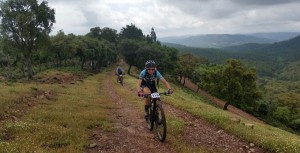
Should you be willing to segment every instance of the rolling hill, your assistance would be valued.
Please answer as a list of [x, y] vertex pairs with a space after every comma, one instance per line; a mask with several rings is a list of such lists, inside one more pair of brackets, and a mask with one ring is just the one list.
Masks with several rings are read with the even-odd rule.
[[273, 40], [265, 38], [260, 38], [248, 35], [238, 34], [209, 34], [207, 35], [201, 35], [185, 37], [176, 37], [160, 38], [159, 40], [162, 42], [174, 43], [192, 47], [211, 48], [220, 48], [228, 46], [232, 46], [244, 44], [249, 43], [272, 43], [276, 41], [274, 40]]
[[[228, 58], [238, 59], [250, 66], [254, 66], [258, 70], [258, 74], [264, 76], [270, 76], [274, 77], [279, 75], [283, 70], [286, 75], [290, 74], [286, 71], [291, 70], [295, 71], [295, 67], [294, 69], [284, 68], [292, 63], [296, 62], [300, 60], [300, 36], [294, 38], [284, 41], [268, 44], [249, 43], [247, 44], [221, 48], [217, 49], [218, 48], [203, 48], [189, 47], [181, 45], [178, 45], [167, 43], [164, 44], [176, 48], [183, 52], [189, 52], [196, 55], [200, 56], [205, 57], [212, 63], [219, 64], [223, 64]], [[288, 77], [280, 77], [283, 78], [290, 78]], [[300, 71], [300, 67], [298, 70]]]
[[221, 48], [231, 46], [235, 46], [252, 43], [257, 44], [264, 44], [268, 43], [269, 44], [282, 41], [288, 40], [300, 35], [300, 32], [271, 32], [267, 33], [263, 33], [241, 34], [211, 34], [201, 35], [189, 36], [173, 37], [169, 37], [159, 38], [160, 41], [164, 43], [173, 43], [192, 47], [205, 48]]

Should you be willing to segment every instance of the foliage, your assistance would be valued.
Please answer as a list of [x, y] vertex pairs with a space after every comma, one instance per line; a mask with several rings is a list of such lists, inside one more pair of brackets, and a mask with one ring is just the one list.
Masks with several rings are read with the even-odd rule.
[[136, 54], [136, 50], [137, 51], [139, 47], [138, 42], [133, 40], [127, 39], [123, 39], [120, 43], [119, 47], [120, 51], [120, 52], [123, 56], [127, 64], [131, 65], [130, 66], [128, 70], [128, 74], [130, 74], [130, 69], [132, 65], [135, 65]]
[[120, 36], [121, 39], [129, 39], [138, 40], [142, 40], [144, 37], [142, 30], [137, 27], [133, 24], [129, 25], [126, 25], [126, 27], [124, 27], [121, 29]]
[[130, 74], [130, 70], [131, 66], [135, 66], [139, 68], [139, 69], [143, 69], [144, 65], [147, 60], [153, 60], [157, 63], [157, 67], [163, 72], [167, 72], [170, 73], [174, 72], [174, 67], [178, 66], [177, 65], [178, 56], [178, 52], [176, 49], [164, 46], [162, 46], [158, 43], [150, 43], [146, 41], [140, 41], [129, 39], [124, 39], [120, 42], [119, 46], [120, 52], [121, 54], [124, 58], [127, 64], [131, 65], [130, 66], [128, 70], [128, 74]]
[[[300, 85], [299, 81], [295, 81], [277, 80], [278, 79], [264, 77], [264, 78], [259, 79], [259, 86], [264, 89], [265, 96], [264, 97], [264, 102], [261, 104], [268, 106], [266, 107], [268, 111], [267, 115], [263, 116], [267, 122], [273, 125], [278, 126], [284, 126], [280, 124], [283, 124], [286, 126], [282, 128], [284, 128], [289, 127], [295, 130], [299, 131], [298, 121], [300, 117]], [[280, 113], [284, 114], [282, 115], [284, 116], [277, 115]], [[275, 120], [272, 122], [270, 121]], [[269, 119], [271, 118], [272, 120]]]
[[273, 115], [274, 115], [274, 118], [284, 123], [288, 123], [290, 119], [290, 110], [286, 107], [277, 107]]
[[115, 43], [115, 45], [118, 41], [118, 37], [117, 30], [107, 27], [102, 28], [102, 29], [99, 27], [93, 27], [95, 28], [91, 28], [89, 33], [88, 33], [85, 35], [92, 38], [96, 38], [100, 40], [102, 39], [107, 41], [111, 43]]
[[226, 107], [226, 104], [224, 108], [225, 110], [229, 103], [233, 105], [248, 111], [253, 111], [257, 101], [261, 99], [261, 95], [257, 88], [256, 83], [256, 73], [255, 69], [250, 69], [245, 67], [240, 61], [236, 60], [228, 60], [226, 65], [222, 67], [218, 66], [214, 66], [206, 68], [205, 66], [199, 71], [201, 80], [200, 83], [196, 82], [205, 90], [217, 97], [227, 101], [228, 103]]
[[54, 9], [49, 8], [46, 1], [41, 2], [41, 4], [38, 4], [37, 0], [27, 0], [19, 1], [9, 0], [7, 1], [1, 2], [1, 31], [3, 38], [9, 40], [15, 46], [17, 46], [19, 51], [22, 52], [23, 57], [27, 66], [28, 76], [30, 78], [32, 78], [33, 74], [31, 59], [33, 50], [35, 50], [38, 46], [38, 44], [43, 42], [43, 40], [47, 38], [47, 36], [50, 32], [54, 22], [55, 22], [55, 14]]

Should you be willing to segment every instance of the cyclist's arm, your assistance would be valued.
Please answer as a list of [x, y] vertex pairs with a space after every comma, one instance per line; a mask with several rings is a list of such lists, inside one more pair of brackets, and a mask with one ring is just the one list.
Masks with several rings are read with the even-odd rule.
[[163, 81], [162, 82], [165, 86], [167, 89], [171, 89], [171, 88], [168, 82], [164, 79], [164, 78], [159, 81]]
[[138, 92], [141, 91], [141, 87], [142, 79], [138, 79], [137, 88], [136, 88]]
[[159, 80], [161, 80], [167, 89], [171, 89], [170, 85], [169, 84], [164, 78], [158, 70], [157, 72], [157, 76]]

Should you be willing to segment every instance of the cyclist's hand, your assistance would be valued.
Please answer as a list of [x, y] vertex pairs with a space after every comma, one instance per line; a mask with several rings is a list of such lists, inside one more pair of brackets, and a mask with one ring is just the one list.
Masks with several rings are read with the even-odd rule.
[[168, 89], [167, 93], [170, 94], [174, 93], [173, 92], [173, 90], [172, 89]]
[[143, 92], [141, 91], [139, 91], [138, 94], [139, 97], [143, 97]]

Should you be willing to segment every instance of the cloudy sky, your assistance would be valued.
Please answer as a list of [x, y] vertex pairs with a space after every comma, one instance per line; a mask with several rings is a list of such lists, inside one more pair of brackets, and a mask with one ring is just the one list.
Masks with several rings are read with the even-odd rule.
[[144, 34], [149, 34], [153, 26], [158, 37], [204, 34], [222, 34], [226, 33], [230, 34], [243, 33], [266, 32], [300, 32], [300, 0], [48, 0], [48, 5], [56, 11], [56, 22], [52, 34], [56, 34], [58, 30], [63, 30], [66, 34], [71, 33], [78, 35], [83, 35], [89, 32], [90, 28], [99, 26], [100, 28], [107, 27], [116, 29], [119, 33], [122, 28], [132, 23], [142, 30]]

